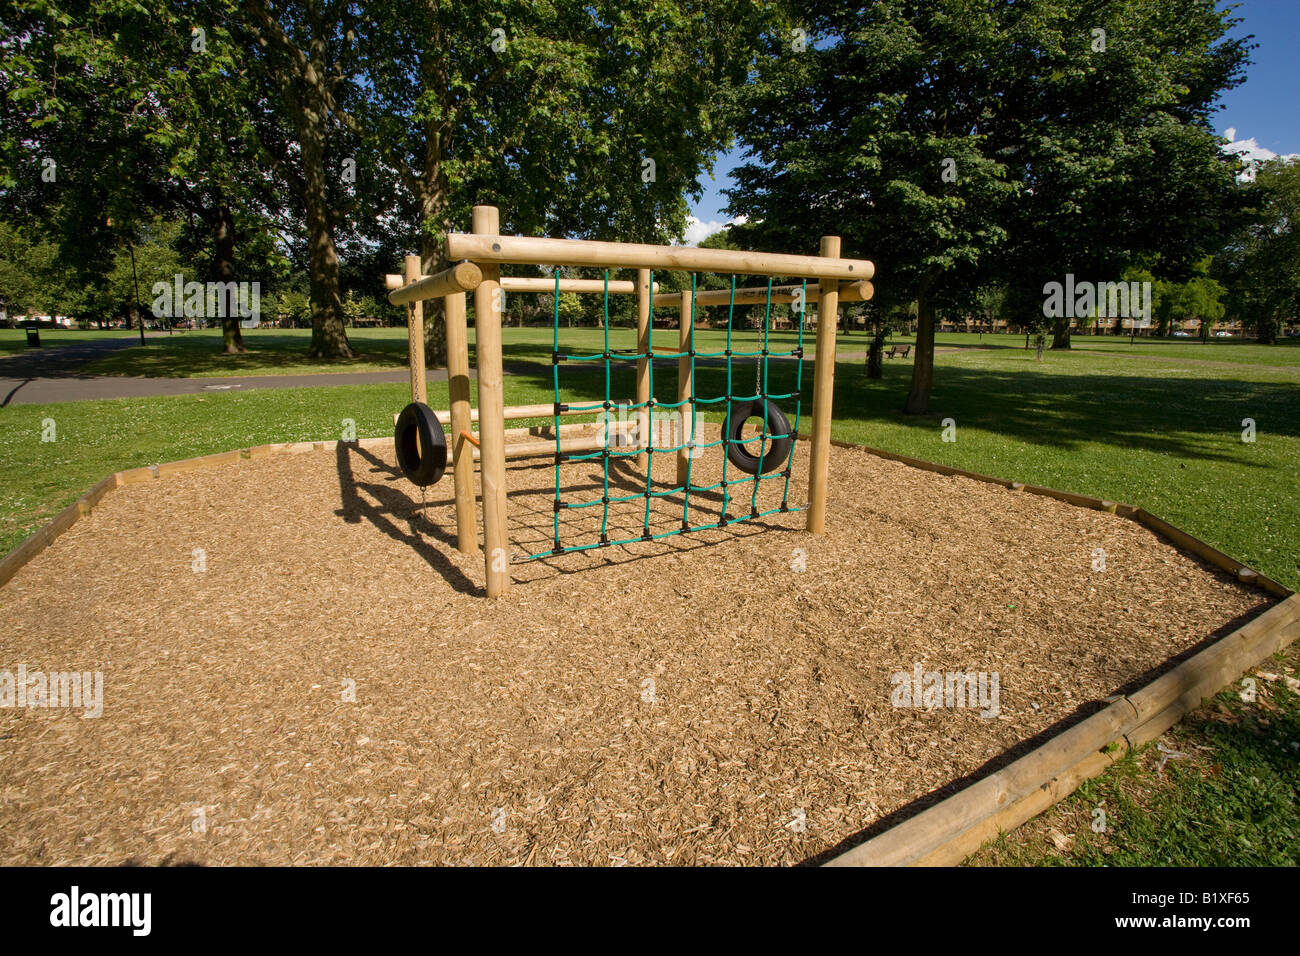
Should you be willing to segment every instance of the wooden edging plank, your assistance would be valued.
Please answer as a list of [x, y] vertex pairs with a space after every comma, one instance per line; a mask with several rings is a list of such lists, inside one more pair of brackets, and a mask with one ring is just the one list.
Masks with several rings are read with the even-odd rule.
[[64, 509], [49, 522], [34, 532], [23, 541], [0, 562], [0, 585], [7, 583], [17, 572], [76, 522], [82, 514], [79, 504], [75, 502]]
[[1165, 540], [1236, 576], [1240, 581], [1284, 600], [1133, 694], [1119, 699], [1005, 768], [829, 861], [828, 866], [876, 865], [955, 865], [1005, 830], [1012, 829], [1054, 805], [1091, 777], [1098, 775], [1128, 750], [1150, 742], [1245, 671], [1300, 637], [1300, 595], [1167, 522], [1136, 506], [994, 477], [841, 440], [832, 440], [832, 444], [942, 475], [959, 476], [1110, 513], [1141, 524]]
[[827, 866], [955, 865], [999, 833], [1014, 828], [1056, 803], [1087, 779], [1104, 771], [1124, 750], [1149, 742], [1233, 679], [1300, 636], [1300, 595], [1293, 595], [1133, 694], [1118, 700], [1013, 763], [828, 862]]

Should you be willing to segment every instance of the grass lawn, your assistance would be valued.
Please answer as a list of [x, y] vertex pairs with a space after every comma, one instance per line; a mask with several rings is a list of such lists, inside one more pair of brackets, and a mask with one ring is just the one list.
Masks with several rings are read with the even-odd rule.
[[[94, 375], [173, 377], [208, 377], [331, 373], [402, 369], [406, 367], [408, 338], [405, 328], [350, 328], [347, 334], [357, 356], [342, 362], [322, 362], [308, 358], [311, 330], [243, 330], [244, 340], [250, 351], [240, 355], [222, 355], [220, 330], [185, 331], [150, 338], [145, 346], [113, 353], [86, 365], [85, 372]], [[507, 328], [504, 355], [506, 362], [533, 361], [549, 363], [553, 330], [541, 327]], [[597, 352], [603, 348], [603, 331], [597, 328], [561, 329], [564, 346], [576, 352]], [[700, 351], [723, 351], [726, 347], [726, 330], [698, 330], [697, 345]], [[840, 336], [836, 350], [841, 353], [865, 353], [870, 338], [860, 332]], [[667, 352], [676, 351], [679, 332], [675, 329], [656, 329], [653, 334], [653, 348]], [[773, 331], [768, 344], [773, 351], [790, 351], [798, 345], [797, 331]], [[635, 331], [627, 326], [611, 329], [611, 348], [628, 350], [635, 345]], [[733, 342], [738, 350], [751, 351], [761, 348], [759, 335], [752, 331], [736, 331]], [[814, 351], [814, 332], [804, 334], [807, 353]], [[473, 362], [474, 327], [470, 324], [469, 337]]]
[[[139, 333], [137, 329], [127, 330], [120, 329], [83, 331], [74, 329], [51, 328], [41, 327], [40, 334], [43, 348], [82, 344], [110, 339], [138, 337]], [[0, 358], [26, 351], [26, 331], [21, 328], [16, 329], [0, 329]]]
[[1222, 693], [1166, 732], [1159, 741], [1129, 755], [1044, 814], [985, 846], [967, 861], [968, 866], [1295, 866], [1300, 864], [1300, 696], [1288, 686], [1300, 664], [1300, 646], [1294, 645], [1250, 672], [1255, 684], [1255, 701], [1242, 701], [1243, 684]]
[[219, 329], [179, 331], [150, 338], [145, 345], [112, 353], [84, 366], [86, 374], [161, 377], [212, 377], [357, 372], [405, 368], [408, 338], [405, 328], [360, 328], [347, 330], [356, 355], [352, 360], [321, 362], [307, 357], [311, 334], [310, 330], [243, 329], [243, 338], [250, 351], [240, 355], [225, 355], [221, 353], [222, 334]]

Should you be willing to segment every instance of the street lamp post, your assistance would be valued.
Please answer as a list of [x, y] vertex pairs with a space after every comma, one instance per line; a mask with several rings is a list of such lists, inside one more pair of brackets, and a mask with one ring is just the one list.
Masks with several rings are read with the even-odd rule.
[[139, 324], [141, 346], [145, 344], [145, 323], [141, 306], [138, 285], [138, 279], [133, 244], [128, 237], [127, 243], [132, 265], [134, 293], [135, 297], [136, 312]]
[[[139, 323], [140, 338], [141, 346], [145, 344], [145, 334], [144, 322], [139, 293], [137, 269], [133, 243], [128, 235], [124, 240], [127, 244], [132, 266], [135, 313]], [[111, 230], [113, 226], [113, 218], [106, 218], [106, 224]]]

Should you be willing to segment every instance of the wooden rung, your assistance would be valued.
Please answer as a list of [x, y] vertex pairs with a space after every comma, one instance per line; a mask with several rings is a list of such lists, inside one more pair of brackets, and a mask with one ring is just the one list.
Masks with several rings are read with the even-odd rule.
[[[606, 436], [602, 434], [588, 435], [575, 435], [573, 430], [586, 429], [592, 425], [578, 425], [561, 426], [560, 453], [565, 454], [581, 453], [600, 450], [607, 446]], [[509, 459], [552, 456], [556, 451], [556, 442], [553, 437], [526, 441], [507, 441], [505, 445], [505, 457]], [[635, 423], [631, 422], [615, 431], [612, 436], [622, 435], [626, 439], [620, 442], [616, 438], [609, 447], [632, 451], [637, 447], [635, 443]], [[531, 433], [541, 429], [511, 429], [506, 432], [506, 438], [529, 438]], [[471, 441], [474, 460], [480, 460], [480, 446], [473, 436], [469, 436]], [[449, 448], [449, 462], [455, 458]]]
[[[554, 278], [538, 277], [507, 277], [499, 279], [504, 292], [552, 294], [555, 290], [555, 282]], [[558, 289], [562, 293], [585, 293], [598, 294], [606, 291], [604, 279], [571, 279], [561, 278]], [[608, 293], [626, 295], [635, 293], [635, 283], [630, 280], [611, 280], [608, 285]], [[386, 289], [391, 292], [401, 289], [405, 284], [403, 277], [397, 274], [386, 274], [385, 279]], [[421, 275], [418, 281], [424, 281], [431, 276]], [[655, 282], [655, 291], [659, 290], [659, 283]]]
[[[507, 420], [540, 419], [553, 418], [555, 413], [553, 404], [537, 404], [536, 405], [508, 406], [504, 409], [504, 417]], [[598, 416], [603, 413], [603, 409], [575, 409], [567, 408], [560, 411], [560, 416]], [[440, 424], [446, 426], [450, 425], [451, 419], [450, 411], [440, 410], [434, 412]], [[470, 414], [471, 422], [479, 422], [478, 409], [474, 408]], [[394, 425], [398, 416], [394, 414]]]
[[[870, 281], [859, 280], [841, 283], [839, 289], [839, 302], [867, 302], [874, 296], [874, 287]], [[694, 301], [695, 307], [726, 306], [732, 303], [732, 290], [727, 289], [696, 290]], [[764, 305], [767, 301], [767, 287], [737, 288], [734, 292], [734, 305]], [[774, 304], [788, 304], [797, 300], [801, 285], [773, 286], [770, 301]], [[663, 293], [653, 297], [653, 303], [656, 307], [680, 305], [682, 293]], [[822, 294], [818, 285], [810, 283], [806, 290], [805, 303], [818, 303]]]

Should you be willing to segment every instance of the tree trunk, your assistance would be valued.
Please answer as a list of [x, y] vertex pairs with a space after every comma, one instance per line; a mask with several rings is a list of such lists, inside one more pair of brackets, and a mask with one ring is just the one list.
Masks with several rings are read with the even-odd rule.
[[867, 378], [872, 379], [883, 379], [883, 350], [887, 331], [882, 325], [876, 329], [867, 354]]
[[309, 250], [310, 299], [312, 308], [312, 339], [309, 355], [314, 358], [337, 359], [352, 358], [354, 354], [347, 337], [339, 283], [339, 260], [332, 230], [333, 224], [329, 205], [325, 162], [326, 116], [323, 105], [313, 103], [300, 106], [298, 114]]
[[[233, 215], [227, 205], [223, 204], [218, 207], [214, 231], [217, 280], [223, 284], [235, 281]], [[247, 352], [242, 336], [238, 311], [238, 296], [226, 286], [223, 294], [226, 298], [222, 312], [223, 354], [238, 354]]]
[[[450, 195], [444, 160], [450, 148], [451, 127], [448, 120], [455, 110], [449, 83], [449, 49], [441, 29], [437, 27], [431, 44], [421, 57], [420, 70], [425, 90], [439, 91], [441, 102], [437, 115], [426, 122], [424, 132], [424, 161], [419, 183], [421, 262], [425, 274], [433, 274], [448, 267], [441, 238], [450, 228]], [[427, 368], [445, 367], [448, 361], [444, 301], [440, 299], [426, 301], [424, 308], [425, 363]]]
[[1277, 338], [1278, 324], [1272, 316], [1259, 318], [1257, 325], [1257, 344], [1270, 345], [1276, 344]]
[[[423, 302], [424, 343], [426, 368], [446, 367], [447, 363], [447, 348], [444, 299], [440, 298]], [[421, 260], [423, 274], [430, 275], [444, 270], [448, 265], [439, 235], [421, 230]]]
[[916, 349], [910, 391], [904, 407], [904, 414], [924, 414], [928, 412], [933, 380], [935, 307], [930, 294], [938, 274], [932, 272], [920, 284], [917, 298]]
[[1070, 319], [1067, 317], [1061, 317], [1054, 320], [1053, 335], [1051, 349], [1056, 350], [1060, 349], [1065, 350], [1071, 349], [1071, 344]]

